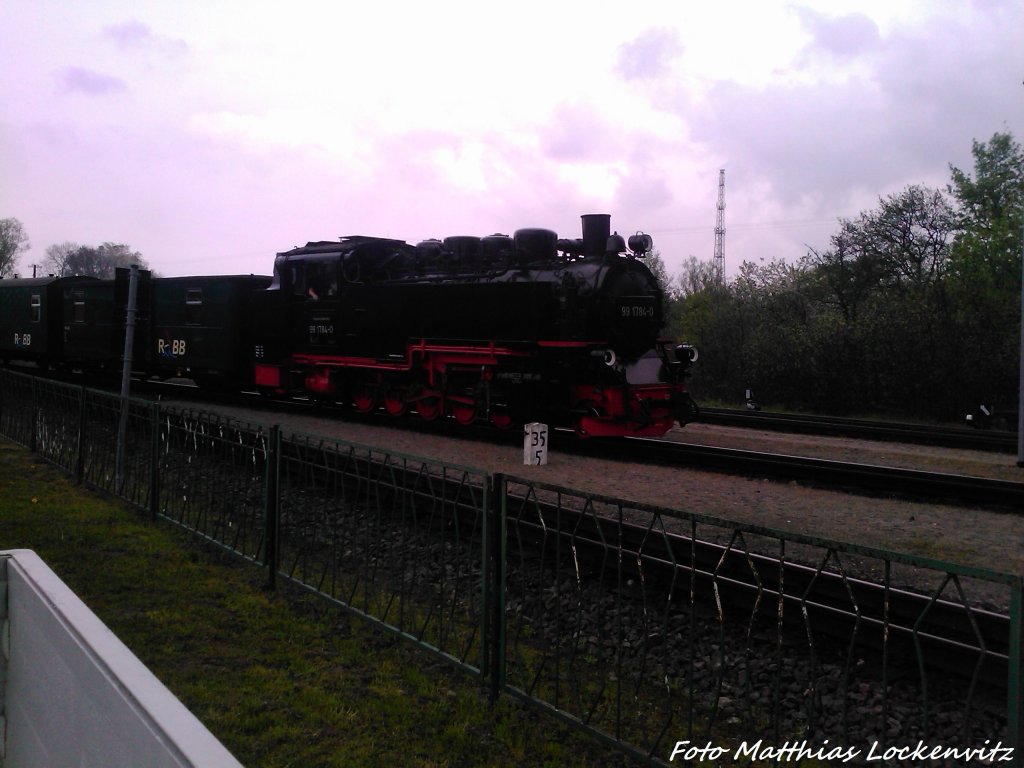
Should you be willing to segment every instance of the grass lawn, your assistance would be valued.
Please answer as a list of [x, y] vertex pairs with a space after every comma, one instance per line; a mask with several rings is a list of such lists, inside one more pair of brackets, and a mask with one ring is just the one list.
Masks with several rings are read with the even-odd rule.
[[492, 707], [474, 679], [393, 637], [314, 598], [292, 590], [266, 591], [263, 572], [203, 545], [169, 524], [153, 524], [143, 513], [81, 487], [21, 447], [0, 440], [0, 549], [32, 548], [246, 766], [597, 766], [626, 764], [614, 753], [506, 697]]

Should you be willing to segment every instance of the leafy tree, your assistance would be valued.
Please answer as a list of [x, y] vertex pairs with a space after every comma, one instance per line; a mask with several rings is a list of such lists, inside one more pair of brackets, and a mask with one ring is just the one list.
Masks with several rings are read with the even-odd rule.
[[678, 340], [694, 344], [700, 353], [700, 362], [694, 367], [690, 387], [697, 399], [727, 399], [732, 395], [736, 395], [745, 365], [746, 340], [750, 320], [748, 308], [738, 301], [728, 287], [717, 282], [712, 261], [703, 261], [691, 256], [684, 261], [675, 283], [678, 289], [677, 312], [670, 334]]
[[713, 262], [700, 260], [693, 256], [689, 256], [684, 260], [680, 271], [674, 281], [676, 292], [674, 302], [674, 310], [665, 335], [677, 340], [697, 345], [699, 349], [704, 346], [705, 339], [712, 338], [711, 327], [717, 316], [716, 308], [727, 296], [725, 288], [716, 282]]
[[954, 211], [942, 192], [915, 185], [906, 188], [902, 193], [882, 199], [877, 215], [870, 223], [868, 234], [877, 250], [884, 270], [883, 278], [899, 289], [918, 290], [937, 283], [943, 276], [948, 266], [950, 245], [954, 227]]
[[653, 250], [645, 256], [644, 260], [647, 266], [651, 271], [664, 294], [669, 295], [674, 294], [674, 282], [658, 250]]
[[953, 206], [940, 191], [914, 185], [897, 194], [879, 198], [879, 206], [852, 219], [840, 219], [840, 229], [831, 239], [831, 248], [822, 252], [811, 250], [802, 263], [808, 274], [801, 288], [810, 308], [810, 342], [803, 349], [817, 360], [807, 380], [812, 407], [838, 411], [896, 408], [906, 412], [952, 417], [956, 410], [956, 396], [948, 385], [956, 371], [951, 370], [949, 313], [944, 281], [950, 267], [950, 249], [957, 222]]
[[832, 249], [821, 252], [811, 248], [805, 258], [805, 265], [816, 272], [822, 301], [838, 310], [847, 326], [856, 323], [861, 307], [880, 283], [880, 266], [872, 254], [864, 252], [858, 245], [858, 234], [856, 224], [850, 220], [840, 220], [840, 231], [831, 237]]
[[1011, 135], [996, 133], [988, 143], [973, 142], [973, 154], [975, 159], [974, 178], [951, 165], [953, 181], [949, 188], [960, 205], [958, 221], [960, 229], [953, 246], [953, 266], [958, 279], [974, 281], [983, 291], [1019, 285], [1021, 244], [1021, 227], [1024, 220], [1024, 151]]
[[954, 341], [963, 372], [963, 390], [973, 405], [982, 402], [992, 405], [1016, 405], [1018, 384], [1022, 234], [1021, 229], [1024, 219], [1024, 151], [1009, 133], [997, 133], [987, 142], [973, 142], [974, 176], [951, 165], [952, 182], [949, 188], [958, 203], [958, 231], [952, 247], [950, 290], [953, 314], [958, 333]]
[[941, 192], [914, 185], [897, 194], [882, 198], [877, 209], [862, 213], [855, 219], [840, 219], [840, 231], [831, 237], [832, 248], [821, 253], [811, 249], [807, 258], [831, 293], [825, 300], [834, 303], [848, 323], [857, 322], [859, 310], [869, 297], [891, 287], [902, 292], [923, 290], [937, 282], [948, 268], [951, 242], [955, 224], [953, 209]]
[[964, 255], [965, 251], [982, 261], [1017, 260], [1020, 254], [1021, 225], [1024, 214], [1024, 151], [1010, 133], [996, 133], [988, 143], [973, 142], [972, 151], [975, 164], [973, 177], [951, 165], [952, 183], [948, 188], [960, 204], [959, 219], [962, 232], [957, 243], [958, 255]]
[[945, 192], [918, 185], [879, 199], [877, 207], [841, 221], [826, 250], [811, 250], [795, 264], [782, 261], [745, 263], [728, 285], [715, 284], [711, 263], [689, 258], [670, 287], [677, 312], [668, 331], [677, 338], [697, 344], [702, 355], [690, 383], [696, 398], [738, 402], [748, 386], [764, 404], [832, 412], [888, 413], [951, 420], [979, 404], [1015, 405], [1019, 352], [1021, 269], [1021, 225], [1024, 220], [1024, 150], [1008, 133], [996, 133], [990, 141], [973, 143], [974, 168], [967, 172], [951, 167], [952, 181]]
[[663, 313], [665, 320], [665, 328], [662, 335], [673, 336], [678, 325], [680, 309], [678, 288], [658, 250], [652, 250], [645, 258], [646, 264], [654, 276], [663, 295]]
[[73, 275], [112, 278], [116, 268], [129, 266], [134, 263], [144, 269], [149, 268], [139, 253], [131, 250], [127, 245], [108, 242], [97, 247], [83, 246], [74, 246], [72, 242], [50, 247], [47, 251], [49, 262], [55, 269], [55, 273], [61, 276]]
[[0, 219], [0, 277], [6, 277], [14, 274], [17, 258], [20, 254], [30, 248], [28, 237], [20, 221], [15, 218]]

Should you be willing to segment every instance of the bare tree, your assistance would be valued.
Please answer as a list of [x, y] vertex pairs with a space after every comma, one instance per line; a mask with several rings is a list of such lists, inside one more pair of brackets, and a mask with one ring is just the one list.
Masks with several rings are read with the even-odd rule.
[[14, 273], [18, 255], [30, 248], [28, 237], [21, 222], [15, 218], [0, 219], [0, 277], [6, 277]]
[[656, 280], [659, 287], [667, 297], [672, 297], [675, 292], [674, 280], [658, 250], [653, 250], [645, 256], [646, 265], [650, 269]]
[[72, 254], [79, 250], [82, 246], [76, 243], [70, 242], [66, 242], [58, 244], [54, 244], [47, 247], [45, 251], [46, 255], [44, 262], [44, 266], [47, 273], [52, 274], [59, 277], [71, 274], [69, 264], [69, 260]]
[[682, 297], [690, 296], [711, 289], [715, 283], [714, 263], [709, 260], [701, 260], [691, 255], [684, 259], [676, 279], [676, 285]]

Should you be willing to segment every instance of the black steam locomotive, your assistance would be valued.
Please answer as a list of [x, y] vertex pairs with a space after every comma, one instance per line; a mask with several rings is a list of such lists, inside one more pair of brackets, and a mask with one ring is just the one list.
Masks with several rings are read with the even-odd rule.
[[[584, 436], [661, 435], [677, 421], [685, 424], [696, 410], [683, 384], [696, 350], [658, 339], [663, 323], [662, 292], [642, 259], [653, 247], [648, 235], [621, 236], [611, 232], [609, 215], [584, 215], [582, 239], [561, 239], [547, 229], [519, 229], [513, 236], [455, 237], [418, 243], [361, 236], [314, 243], [277, 255], [273, 279], [248, 276], [151, 279], [143, 282], [135, 368], [143, 375], [187, 375], [202, 385], [257, 387], [263, 392], [350, 403], [361, 412], [382, 409], [396, 417], [410, 410], [427, 420], [450, 416], [463, 425], [486, 420], [502, 428], [536, 419], [571, 426]], [[121, 355], [109, 338], [122, 306], [124, 274], [113, 281], [90, 281], [80, 278], [0, 282], [0, 330], [14, 345], [0, 341], [0, 354], [48, 364], [83, 366], [79, 348], [90, 338], [89, 328], [79, 327], [91, 314], [74, 297], [96, 294], [93, 333], [114, 364]], [[33, 319], [48, 328], [47, 347], [26, 354], [24, 323]]]
[[457, 237], [411, 245], [401, 241], [351, 236], [336, 242], [312, 242], [277, 256], [272, 286], [254, 297], [255, 385], [276, 392], [304, 392], [319, 398], [349, 400], [362, 412], [382, 408], [396, 416], [412, 408], [424, 419], [447, 415], [464, 424], [486, 419], [501, 427], [534, 419], [572, 424], [583, 436], [662, 435], [676, 420], [685, 423], [695, 410], [682, 382], [695, 352], [688, 347], [670, 348], [658, 339], [663, 323], [662, 292], [641, 258], [653, 247], [649, 236], [639, 234], [625, 239], [611, 232], [608, 214], [583, 215], [583, 239], [563, 240], [547, 229], [520, 229], [513, 236]]

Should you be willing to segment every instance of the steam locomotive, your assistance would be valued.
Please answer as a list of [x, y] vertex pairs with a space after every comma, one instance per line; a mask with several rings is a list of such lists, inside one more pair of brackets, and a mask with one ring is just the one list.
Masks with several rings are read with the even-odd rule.
[[[449, 416], [461, 425], [487, 421], [501, 428], [536, 420], [573, 427], [581, 436], [659, 436], [697, 412], [684, 383], [697, 351], [658, 338], [663, 324], [663, 295], [643, 259], [652, 249], [651, 237], [638, 232], [626, 239], [611, 231], [608, 214], [583, 215], [583, 238], [561, 239], [550, 229], [518, 229], [513, 236], [455, 237], [412, 244], [397, 240], [359, 236], [315, 242], [276, 255], [273, 277], [239, 276], [142, 279], [133, 367], [142, 376], [188, 375], [201, 386], [254, 387], [267, 394], [349, 403], [362, 412], [382, 410], [396, 417], [412, 410], [427, 421]], [[67, 278], [0, 281], [0, 354], [5, 359], [30, 359], [47, 367], [115, 368], [122, 356], [115, 341], [124, 315], [125, 273], [110, 281]]]

